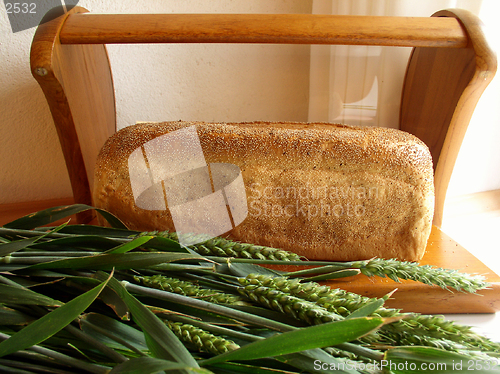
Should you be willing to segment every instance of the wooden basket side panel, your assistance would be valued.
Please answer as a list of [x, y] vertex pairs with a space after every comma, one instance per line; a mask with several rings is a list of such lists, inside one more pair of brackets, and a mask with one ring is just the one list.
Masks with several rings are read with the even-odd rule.
[[470, 49], [453, 49], [415, 48], [410, 58], [402, 96], [401, 110], [400, 129], [413, 134], [425, 142], [431, 151], [435, 169], [440, 156], [441, 150], [458, 102], [463, 92], [475, 73], [474, 52]]
[[478, 101], [484, 90], [491, 80], [496, 70], [496, 57], [493, 51], [488, 45], [480, 20], [469, 12], [458, 10], [437, 12], [434, 16], [456, 17], [461, 23], [469, 38], [468, 48], [451, 49], [415, 48], [409, 60], [401, 101], [400, 129], [416, 135], [429, 146], [434, 162], [436, 195], [434, 219], [433, 223], [437, 226], [441, 225], [446, 192], [456, 159], [472, 115]]
[[59, 34], [68, 15], [78, 12], [87, 12], [84, 8], [76, 7], [62, 16], [38, 26], [31, 48], [31, 71], [43, 90], [50, 109], [59, 138], [70, 179], [74, 197], [76, 203], [91, 204], [91, 188], [93, 181], [93, 172], [97, 154], [107, 138], [116, 131], [116, 116], [113, 84], [107, 52], [104, 45], [60, 45]]
[[112, 78], [106, 49], [104, 45], [63, 45], [57, 44], [54, 53], [57, 58], [57, 75], [62, 83], [70, 106], [75, 127], [82, 153], [90, 189], [93, 185], [94, 169], [98, 153], [106, 140], [116, 131], [115, 97]]

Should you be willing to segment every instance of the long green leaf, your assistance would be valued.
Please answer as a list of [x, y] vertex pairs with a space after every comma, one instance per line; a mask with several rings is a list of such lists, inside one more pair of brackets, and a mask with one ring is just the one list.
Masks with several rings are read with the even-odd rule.
[[146, 247], [154, 249], [161, 251], [172, 251], [184, 253], [191, 253], [187, 247], [182, 246], [177, 242], [173, 240], [159, 236], [155, 236], [153, 239], [148, 242]]
[[221, 272], [227, 272], [238, 277], [245, 277], [249, 274], [253, 273], [254, 274], [274, 276], [281, 276], [282, 272], [267, 268], [257, 265], [249, 263], [235, 263], [231, 262], [230, 264], [223, 264], [217, 265]]
[[124, 302], [114, 291], [109, 288], [105, 288], [100, 295], [100, 300], [113, 310], [118, 317], [122, 320], [129, 320], [129, 311], [127, 306]]
[[158, 344], [158, 342], [146, 331], [144, 331], [144, 335], [146, 343], [150, 351], [150, 355], [155, 358], [166, 360], [170, 360], [172, 356], [171, 355], [169, 351], [165, 349], [165, 348], [162, 344]]
[[[63, 367], [66, 366], [72, 368], [76, 368], [81, 370], [77, 372], [83, 371], [94, 374], [108, 374], [111, 368], [101, 365], [87, 362], [81, 359], [78, 359], [45, 347], [34, 345], [27, 350], [16, 352], [14, 356], [24, 358], [31, 362], [36, 362], [47, 363], [51, 365], [55, 363], [59, 364]], [[11, 336], [0, 332], [0, 340], [7, 340]]]
[[220, 363], [213, 365], [214, 369], [221, 369], [224, 371], [222, 372], [231, 373], [258, 374], [296, 374], [296, 372], [292, 372], [287, 370], [283, 370], [278, 368], [269, 368], [265, 367], [246, 364], [238, 363]]
[[122, 244], [121, 242], [116, 240], [104, 237], [93, 235], [83, 235], [79, 236], [62, 238], [57, 238], [47, 241], [32, 244], [33, 248], [43, 249], [47, 247], [57, 247], [55, 246], [74, 248], [91, 248], [95, 250], [106, 250], [111, 249], [118, 246]]
[[[106, 239], [114, 243], [114, 240], [122, 240], [127, 239], [131, 240], [141, 234], [140, 232], [128, 230], [105, 227], [86, 225], [69, 225], [60, 231], [61, 233], [66, 234], [75, 235], [75, 238], [79, 238], [87, 236], [91, 236], [98, 237], [102, 239]], [[187, 253], [186, 249], [181, 247], [179, 243], [173, 240], [159, 236], [150, 235], [154, 238], [149, 241], [145, 247], [167, 252], [171, 251]]]
[[244, 346], [236, 350], [205, 360], [204, 365], [220, 362], [240, 360], [250, 360], [268, 357], [278, 356], [318, 348], [336, 345], [354, 340], [378, 328], [385, 323], [385, 319], [365, 317], [361, 318], [345, 320], [303, 328], [281, 334], [277, 334], [266, 339], [254, 342]]
[[358, 269], [341, 269], [343, 270], [338, 270], [336, 271], [307, 278], [310, 281], [316, 281], [316, 282], [343, 278], [355, 276], [360, 274], [362, 272]]
[[356, 310], [347, 317], [348, 319], [368, 316], [375, 312], [383, 306], [385, 302], [383, 298], [379, 299], [373, 300], [368, 303], [362, 307]]
[[34, 320], [34, 318], [19, 311], [12, 309], [6, 307], [0, 306], [0, 325], [26, 325]]
[[50, 234], [58, 231], [65, 227], [68, 223], [64, 223], [56, 227], [49, 231], [35, 237], [18, 240], [14, 240], [10, 242], [6, 243], [0, 243], [0, 256], [4, 256], [14, 252], [16, 252], [31, 246], [41, 239], [42, 239]]
[[5, 256], [11, 253], [19, 251], [32, 245], [38, 240], [43, 237], [43, 235], [32, 238], [30, 238], [12, 241], [7, 243], [0, 243], [0, 256]]
[[29, 265], [17, 264], [10, 264], [6, 265], [4, 264], [0, 264], [0, 272], [12, 272], [23, 269], [24, 269], [30, 266]]
[[389, 370], [394, 373], [409, 374], [416, 373], [429, 372], [441, 374], [480, 373], [500, 373], [500, 367], [496, 364], [496, 360], [485, 360], [458, 353], [436, 348], [420, 346], [409, 346], [390, 349], [385, 353], [384, 358], [380, 363], [380, 369]]
[[[74, 372], [63, 370], [53, 367], [31, 363], [24, 360], [19, 360], [19, 358], [15, 360], [0, 359], [0, 372], [4, 374], [35, 374], [39, 373], [62, 374], [74, 374]], [[33, 371], [27, 371], [29, 370], [35, 370]]]
[[81, 328], [88, 334], [103, 342], [112, 348], [117, 349], [128, 349], [141, 355], [148, 351], [143, 332], [140, 331], [131, 326], [110, 317], [101, 314], [93, 313], [88, 313], [80, 319]]
[[398, 289], [395, 289], [387, 294], [383, 297], [379, 299], [374, 299], [369, 302], [349, 315], [347, 318], [351, 318], [364, 317], [368, 316], [374, 313], [381, 308], [384, 304], [394, 293]]
[[[174, 361], [192, 367], [199, 367], [196, 361], [193, 357], [171, 330], [155, 315], [138, 300], [127, 291], [120, 282], [113, 278], [109, 281], [109, 287], [115, 291], [124, 301], [127, 305], [134, 319], [144, 332], [148, 334], [151, 339], [148, 343], [154, 344], [153, 350], [157, 351], [161, 350]], [[96, 275], [99, 279], [104, 279], [107, 275], [99, 271]]]
[[207, 374], [212, 373], [205, 369], [190, 367], [184, 364], [166, 360], [149, 357], [138, 357], [140, 358], [135, 358], [116, 366], [110, 372], [110, 374], [154, 374], [164, 370], [166, 372], [183, 370], [192, 373]]
[[[284, 273], [283, 276], [292, 277], [302, 277], [311, 275], [316, 274], [321, 274], [328, 273], [340, 270], [346, 269], [345, 264], [337, 263], [333, 263], [330, 265], [321, 266], [309, 268]], [[307, 264], [307, 262], [304, 263]]]
[[114, 268], [118, 269], [147, 268], [161, 264], [184, 260], [204, 260], [202, 256], [187, 254], [183, 253], [167, 252], [144, 253], [134, 253], [102, 254], [93, 256], [89, 256], [77, 258], [70, 258], [40, 263], [31, 266], [30, 269], [55, 269], [59, 268], [80, 269], [107, 270]]
[[49, 297], [26, 288], [13, 286], [10, 285], [0, 284], [0, 301], [5, 304], [37, 305], [50, 306], [58, 306], [62, 305], [62, 303]]
[[30, 214], [15, 220], [3, 226], [9, 228], [31, 229], [49, 224], [78, 213], [92, 209], [95, 210], [103, 216], [109, 223], [112, 227], [123, 229], [127, 229], [127, 227], [116, 217], [107, 211], [83, 204], [75, 204], [71, 205], [54, 207]]
[[320, 374], [360, 374], [352, 365], [347, 366], [343, 360], [332, 356], [321, 349], [315, 349], [275, 357], [278, 361], [282, 362], [301, 370], [304, 372], [312, 372]]
[[0, 372], [6, 374], [37, 374], [34, 372], [21, 369], [14, 368], [9, 366], [6, 366], [1, 363], [0, 364]]
[[131, 236], [140, 234], [140, 232], [138, 231], [108, 227], [99, 226], [84, 224], [71, 224], [73, 225], [68, 225], [60, 231], [62, 233], [78, 235], [94, 235], [112, 238], [127, 238]]
[[115, 254], [126, 253], [139, 247], [143, 245], [149, 241], [154, 237], [151, 236], [141, 236], [127, 243], [122, 244], [105, 252], [105, 253], [110, 254]]
[[252, 313], [243, 312], [234, 308], [225, 306], [220, 304], [215, 304], [204, 300], [198, 299], [183, 295], [164, 291], [162, 290], [145, 287], [130, 283], [126, 283], [126, 289], [131, 292], [145, 296], [155, 298], [159, 300], [170, 302], [184, 306], [188, 309], [187, 313], [191, 314], [190, 312], [194, 309], [205, 311], [227, 317], [244, 322], [279, 331], [289, 331], [295, 328], [291, 326], [271, 319], [270, 319], [251, 314]]
[[[73, 225], [69, 225], [60, 233], [74, 236], [70, 238], [63, 238], [56, 241], [52, 241], [45, 245], [53, 244], [62, 245], [75, 245], [79, 247], [88, 246], [94, 247], [97, 245], [101, 248], [109, 249], [126, 240], [132, 241], [134, 236], [138, 240], [147, 237], [152, 238], [144, 243], [146, 248], [152, 248], [159, 251], [172, 252], [178, 252], [187, 253], [186, 249], [181, 247], [178, 242], [170, 239], [152, 235], [144, 236], [137, 236], [141, 232], [128, 230], [114, 229], [107, 227], [92, 226], [86, 229], [85, 226]], [[86, 244], [80, 244], [81, 241]], [[38, 244], [39, 248], [42, 245]], [[88, 240], [83, 239], [88, 238]]]
[[8, 339], [0, 343], [0, 357], [22, 350], [37, 344], [47, 339], [65, 327], [81, 314], [84, 310], [88, 308], [97, 297], [103, 288], [107, 285], [109, 278], [99, 285], [61, 306], [32, 323], [13, 335]]

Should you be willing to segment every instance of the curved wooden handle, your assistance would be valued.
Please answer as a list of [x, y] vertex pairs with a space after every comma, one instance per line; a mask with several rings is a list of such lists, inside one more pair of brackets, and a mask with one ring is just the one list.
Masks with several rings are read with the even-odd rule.
[[467, 46], [468, 40], [466, 32], [455, 18], [360, 16], [318, 15], [303, 14], [91, 14], [70, 14], [60, 33], [61, 44], [155, 43], [278, 43], [303, 44], [383, 45], [390, 46], [463, 48]]

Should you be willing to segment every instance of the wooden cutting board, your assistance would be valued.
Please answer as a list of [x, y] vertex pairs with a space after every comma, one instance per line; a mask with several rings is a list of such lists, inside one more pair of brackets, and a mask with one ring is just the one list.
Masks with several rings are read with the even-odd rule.
[[[420, 263], [475, 274], [483, 274], [492, 287], [473, 294], [444, 290], [436, 286], [431, 286], [411, 281], [403, 281], [397, 283], [387, 278], [373, 277], [369, 278], [362, 275], [323, 283], [333, 287], [337, 287], [369, 297], [381, 297], [397, 288], [398, 289], [386, 303], [387, 307], [398, 308], [408, 312], [415, 312], [431, 314], [466, 313], [493, 313], [500, 310], [500, 277], [464, 248], [444, 233], [438, 227], [433, 226], [425, 254]], [[29, 203], [0, 205], [0, 226], [27, 214], [43, 209], [55, 206], [72, 204], [72, 199], [63, 199]]]

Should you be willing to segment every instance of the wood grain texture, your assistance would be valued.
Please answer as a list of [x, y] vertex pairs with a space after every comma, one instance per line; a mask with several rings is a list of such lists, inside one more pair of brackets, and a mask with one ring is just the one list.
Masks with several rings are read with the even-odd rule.
[[458, 153], [477, 102], [496, 72], [496, 56], [487, 39], [482, 22], [470, 13], [457, 9], [447, 11], [442, 11], [433, 15], [437, 18], [456, 17], [467, 32], [469, 39], [467, 48], [458, 49], [415, 48], [410, 57], [403, 89], [401, 105], [400, 129], [414, 134], [428, 145], [434, 160], [436, 201], [433, 225], [441, 226], [446, 192]]
[[[74, 7], [71, 12], [39, 26], [33, 40], [31, 51], [31, 69], [33, 75], [40, 85], [45, 95], [52, 114], [63, 152], [69, 174], [74, 196], [76, 203], [91, 204], [90, 186], [93, 182], [93, 172], [97, 154], [107, 138], [116, 131], [115, 99], [110, 67], [105, 45], [61, 45], [59, 41], [59, 32], [67, 17], [77, 12], [86, 12], [84, 8]], [[88, 211], [79, 215], [80, 219], [87, 220], [91, 217]]]
[[89, 43], [252, 43], [330, 44], [358, 44], [366, 45], [448, 47], [463, 48], [467, 43], [467, 37], [460, 25], [455, 19], [431, 19], [424, 17], [343, 16], [336, 15], [288, 14], [114, 14], [76, 14], [69, 17], [61, 32], [61, 43], [66, 44]]
[[[44, 93], [50, 109], [62, 149], [75, 199], [82, 202], [90, 202], [91, 198], [88, 179], [78, 136], [75, 128], [70, 106], [62, 84], [54, 70], [54, 65], [57, 61], [53, 54], [55, 44], [58, 43], [58, 37], [60, 28], [69, 14], [65, 14], [49, 22], [43, 23], [37, 28], [31, 48], [30, 55], [31, 70], [34, 77], [40, 85]], [[83, 221], [91, 217], [87, 215], [79, 215]]]

